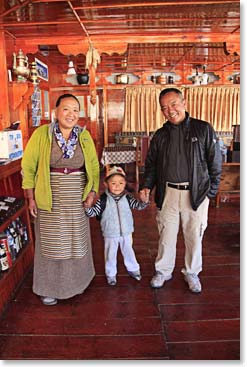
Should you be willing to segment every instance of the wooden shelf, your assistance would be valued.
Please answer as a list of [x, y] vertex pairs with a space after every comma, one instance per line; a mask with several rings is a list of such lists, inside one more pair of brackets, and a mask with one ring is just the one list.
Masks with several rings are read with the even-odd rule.
[[[19, 284], [21, 283], [33, 262], [34, 250], [32, 231], [28, 207], [27, 203], [25, 201], [24, 205], [8, 218], [4, 223], [0, 225], [0, 232], [3, 232], [11, 223], [14, 220], [19, 216], [27, 228], [29, 241], [19, 252], [11, 267], [7, 270], [0, 273], [0, 313], [4, 310]], [[19, 175], [21, 167], [20, 160], [17, 160], [5, 165], [0, 166], [0, 184], [4, 181], [5, 185], [0, 185], [0, 196], [12, 196], [16, 197], [15, 192], [21, 193], [20, 181], [16, 180], [16, 175]]]
[[14, 293], [16, 289], [21, 283], [32, 264], [33, 260], [34, 253], [33, 246], [32, 242], [30, 242], [22, 248], [16, 259], [10, 269], [6, 271], [1, 273], [0, 282], [0, 314], [2, 313], [7, 305], [8, 301], [10, 300]]
[[10, 108], [14, 110], [15, 110], [20, 107], [21, 103], [28, 104], [29, 102], [29, 98], [32, 94], [34, 90], [34, 87], [32, 83], [28, 82], [23, 83], [17, 82], [10, 82], [9, 85], [9, 98]]

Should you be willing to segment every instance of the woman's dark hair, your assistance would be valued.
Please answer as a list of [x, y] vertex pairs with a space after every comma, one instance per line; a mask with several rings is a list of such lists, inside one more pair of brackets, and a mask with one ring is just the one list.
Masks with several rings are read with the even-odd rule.
[[68, 94], [64, 94], [59, 97], [56, 102], [56, 107], [58, 107], [63, 99], [68, 98], [74, 98], [78, 103], [80, 109], [80, 103], [76, 96], [75, 96], [72, 94], [66, 93]]
[[160, 102], [162, 97], [167, 94], [172, 92], [175, 93], [181, 97], [181, 99], [183, 99], [183, 95], [181, 91], [179, 89], [172, 87], [171, 88], [167, 88], [161, 91], [159, 97], [159, 102]]

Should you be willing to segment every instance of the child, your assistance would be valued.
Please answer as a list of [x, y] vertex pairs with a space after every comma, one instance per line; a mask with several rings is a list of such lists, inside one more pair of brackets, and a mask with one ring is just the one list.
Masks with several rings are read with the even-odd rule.
[[147, 207], [149, 200], [142, 191], [140, 194], [141, 202], [125, 191], [126, 185], [126, 175], [124, 171], [121, 167], [114, 166], [107, 172], [104, 184], [106, 188], [105, 191], [96, 202], [92, 208], [84, 206], [87, 216], [92, 217], [96, 216], [100, 218], [101, 229], [104, 237], [105, 270], [107, 281], [109, 285], [116, 285], [117, 263], [117, 255], [119, 244], [124, 261], [124, 263], [130, 276], [139, 281], [141, 278], [140, 267], [136, 259], [132, 244], [132, 234], [134, 230], [134, 226], [133, 217], [131, 209], [136, 209], [141, 210]]

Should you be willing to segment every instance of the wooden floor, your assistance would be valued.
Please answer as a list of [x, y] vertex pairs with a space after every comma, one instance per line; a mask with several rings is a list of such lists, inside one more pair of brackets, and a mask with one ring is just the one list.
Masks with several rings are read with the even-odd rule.
[[96, 276], [84, 294], [65, 301], [61, 301], [55, 306], [44, 306], [36, 295], [32, 293], [32, 272], [29, 273], [2, 316], [0, 323], [0, 356], [2, 360], [29, 359], [51, 360], [55, 359], [70, 360], [187, 360], [240, 360], [240, 215], [239, 200], [232, 200], [222, 204], [218, 210], [211, 204], [209, 211], [209, 224], [205, 234], [203, 251], [204, 266], [200, 277], [202, 282], [203, 290], [201, 294], [191, 294], [180, 272], [183, 264], [184, 248], [181, 234], [179, 235], [176, 267], [172, 279], [162, 289], [154, 290], [150, 288], [149, 283], [154, 271], [154, 262], [156, 254], [158, 237], [155, 221], [155, 208], [153, 204], [143, 212], [134, 212], [135, 222], [134, 247], [141, 266], [143, 278], [139, 283], [128, 276], [119, 255], [119, 265], [118, 284], [113, 288], [106, 284], [104, 273], [103, 244], [98, 222], [92, 218], [91, 223]]

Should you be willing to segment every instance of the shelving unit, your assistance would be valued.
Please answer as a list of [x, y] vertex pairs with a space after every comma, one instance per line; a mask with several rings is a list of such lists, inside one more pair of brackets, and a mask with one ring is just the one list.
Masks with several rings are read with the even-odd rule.
[[[27, 228], [29, 241], [19, 252], [11, 267], [7, 270], [3, 272], [0, 272], [0, 313], [3, 311], [14, 292], [23, 279], [33, 262], [34, 248], [32, 231], [27, 202], [24, 200], [24, 205], [13, 214], [5, 220], [5, 222], [0, 225], [0, 233], [5, 231], [12, 221], [19, 217], [20, 217], [22, 222], [26, 225]], [[20, 185], [21, 179], [20, 173], [21, 169], [20, 160], [17, 160], [5, 165], [0, 166], [0, 196], [11, 196], [20, 198], [24, 196]]]

